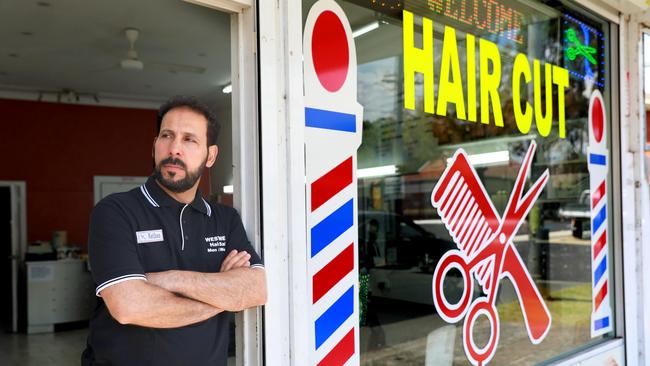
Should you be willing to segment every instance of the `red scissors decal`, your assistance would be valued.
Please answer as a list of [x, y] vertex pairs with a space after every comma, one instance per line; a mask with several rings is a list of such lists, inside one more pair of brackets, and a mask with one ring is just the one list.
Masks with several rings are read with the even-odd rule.
[[[532, 158], [536, 149], [536, 143], [532, 141], [518, 174], [503, 217], [499, 216], [476, 172], [463, 149], [458, 149], [432, 192], [431, 201], [459, 249], [450, 250], [442, 256], [434, 272], [433, 283], [433, 300], [438, 313], [447, 323], [455, 323], [465, 317], [463, 329], [463, 343], [466, 355], [473, 365], [483, 365], [489, 362], [495, 353], [499, 338], [499, 318], [495, 304], [500, 279], [507, 278], [513, 283], [519, 300], [529, 338], [533, 344], [539, 344], [551, 328], [551, 315], [512, 241], [514, 236], [548, 181], [549, 171], [545, 171], [523, 196], [523, 188], [531, 167]], [[446, 274], [455, 267], [461, 273], [464, 283], [463, 294], [456, 303], [450, 303], [444, 295], [443, 284]], [[490, 324], [490, 338], [483, 347], [477, 346], [473, 337], [474, 325], [480, 314], [486, 316]], [[474, 278], [480, 284], [485, 295], [473, 299]]]

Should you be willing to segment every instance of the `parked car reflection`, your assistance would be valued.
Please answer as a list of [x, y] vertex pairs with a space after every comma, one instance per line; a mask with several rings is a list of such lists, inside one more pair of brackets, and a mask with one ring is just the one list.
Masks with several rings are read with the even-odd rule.
[[359, 266], [360, 270], [369, 274], [369, 296], [433, 305], [431, 286], [432, 275], [439, 260], [446, 251], [457, 247], [452, 241], [441, 239], [412, 220], [406, 217], [392, 213], [377, 211], [360, 211], [359, 216]]
[[559, 208], [559, 214], [558, 212], [559, 218], [571, 220], [571, 229], [573, 237], [582, 239], [584, 233], [588, 237], [585, 239], [590, 239], [590, 233], [591, 225], [590, 218], [591, 220], [590, 194], [590, 190], [583, 190], [577, 203], [568, 203]]

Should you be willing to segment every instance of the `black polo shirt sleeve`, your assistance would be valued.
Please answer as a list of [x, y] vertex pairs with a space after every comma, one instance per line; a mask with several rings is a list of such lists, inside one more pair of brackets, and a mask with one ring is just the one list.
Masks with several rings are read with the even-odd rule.
[[249, 241], [240, 216], [233, 208], [230, 217], [230, 229], [227, 252], [228, 254], [231, 250], [246, 251], [251, 255], [250, 261], [251, 267], [259, 267], [264, 268], [262, 260]]
[[125, 210], [109, 197], [99, 202], [92, 211], [90, 222], [88, 250], [92, 276], [96, 286], [96, 295], [100, 296], [102, 290], [115, 284], [130, 280], [146, 280], [145, 273], [137, 252], [136, 243], [136, 234], [126, 215]]

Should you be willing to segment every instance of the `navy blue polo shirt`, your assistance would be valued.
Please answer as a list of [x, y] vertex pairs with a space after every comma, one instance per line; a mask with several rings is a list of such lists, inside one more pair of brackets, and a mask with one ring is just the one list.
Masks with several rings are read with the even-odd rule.
[[[234, 209], [224, 205], [208, 203], [198, 190], [194, 200], [189, 204], [180, 203], [165, 193], [151, 176], [145, 184], [128, 192], [112, 194], [99, 202], [92, 211], [89, 233], [89, 259], [97, 295], [105, 288], [128, 280], [146, 280], [145, 273], [172, 270], [184, 270], [202, 272], [219, 272], [223, 259], [231, 250], [246, 251], [251, 255], [251, 267], [262, 266], [262, 261], [249, 242], [240, 217]], [[178, 328], [168, 329], [158, 329], [120, 324], [112, 318], [103, 301], [100, 302], [90, 322], [90, 331], [86, 349], [82, 357], [82, 363], [90, 365], [225, 365], [227, 358], [230, 313], [224, 312], [202, 322]]]

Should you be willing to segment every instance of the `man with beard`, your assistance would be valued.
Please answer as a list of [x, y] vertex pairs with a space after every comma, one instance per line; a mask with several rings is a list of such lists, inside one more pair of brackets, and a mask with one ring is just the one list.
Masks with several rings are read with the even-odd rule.
[[110, 195], [98, 203], [92, 212], [89, 234], [89, 258], [99, 304], [91, 321], [87, 347], [82, 356], [82, 365], [227, 365], [228, 327], [231, 313], [266, 303], [266, 279], [261, 259], [249, 243], [240, 218], [233, 208], [205, 201], [198, 188], [203, 169], [213, 166], [218, 153], [216, 142], [219, 126], [212, 112], [194, 98], [176, 97], [162, 105], [158, 113], [158, 132], [153, 144], [154, 173], [143, 186], [128, 192]]

